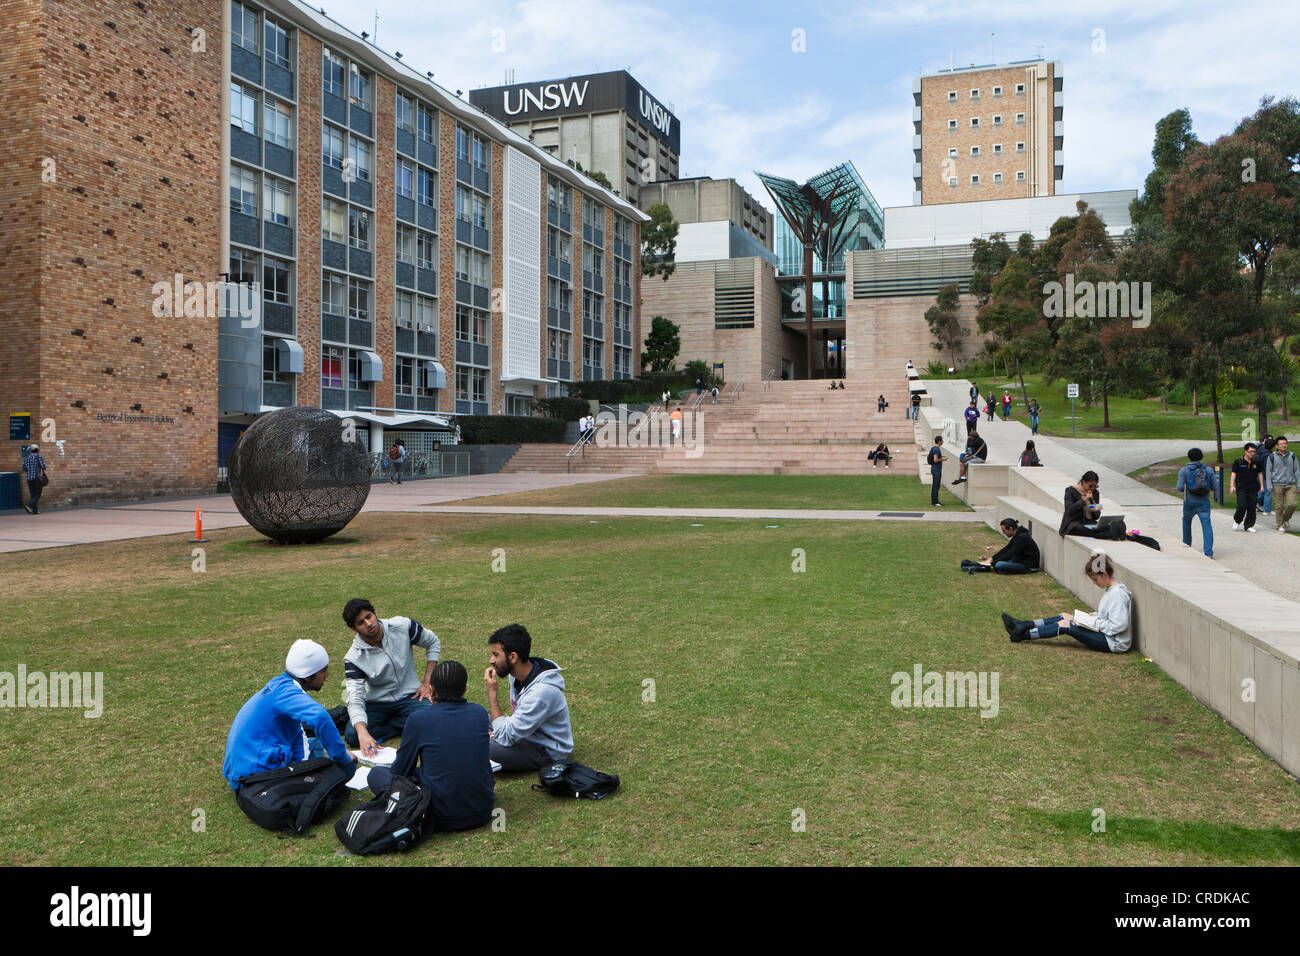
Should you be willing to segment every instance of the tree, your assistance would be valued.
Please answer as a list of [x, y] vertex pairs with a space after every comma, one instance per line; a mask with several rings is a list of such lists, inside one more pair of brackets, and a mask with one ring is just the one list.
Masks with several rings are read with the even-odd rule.
[[645, 340], [645, 350], [641, 355], [642, 368], [652, 372], [662, 372], [671, 370], [680, 349], [679, 327], [662, 316], [657, 315], [653, 319], [650, 333]]
[[935, 340], [933, 346], [937, 351], [950, 350], [952, 358], [952, 367], [956, 367], [956, 357], [957, 347], [968, 333], [959, 320], [959, 288], [956, 282], [941, 287], [936, 298], [936, 304], [926, 311], [925, 318]]
[[1007, 364], [1014, 362], [1024, 401], [1028, 407], [1028, 397], [1023, 375], [1023, 362], [1040, 360], [1050, 348], [1050, 337], [1034, 289], [1030, 261], [1014, 254], [1007, 259], [990, 287], [989, 299], [976, 315], [980, 332], [995, 334], [1000, 345], [999, 350]]
[[1162, 231], [1164, 219], [1165, 186], [1170, 177], [1182, 168], [1189, 150], [1201, 144], [1192, 131], [1191, 113], [1184, 108], [1172, 112], [1157, 122], [1152, 150], [1153, 168], [1145, 182], [1142, 195], [1130, 203], [1130, 216], [1137, 239], [1142, 240], [1150, 236], [1157, 236]]
[[581, 163], [574, 161], [574, 167], [578, 172], [583, 174], [606, 189], [612, 192], [614, 191], [614, 186], [607, 176], [603, 172], [596, 170], [588, 170], [584, 169]]
[[647, 276], [660, 275], [666, 281], [675, 269], [675, 245], [679, 227], [667, 205], [660, 203], [649, 207], [646, 211], [651, 221], [642, 224], [641, 234], [642, 240], [641, 263], [642, 273]]

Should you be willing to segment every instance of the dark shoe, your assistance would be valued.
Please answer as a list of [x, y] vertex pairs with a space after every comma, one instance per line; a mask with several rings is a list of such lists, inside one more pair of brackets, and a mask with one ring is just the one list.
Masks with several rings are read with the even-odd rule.
[[24, 503], [23, 505], [24, 509], [30, 514], [34, 514], [36, 513], [33, 509], [30, 504]]
[[1021, 642], [1027, 639], [1029, 632], [1032, 628], [1032, 622], [1016, 619], [1003, 612], [1001, 615], [1002, 621], [1011, 641], [1016, 643]]
[[340, 705], [329, 709], [327, 712], [334, 723], [339, 732], [343, 733], [348, 723], [348, 710], [346, 705]]

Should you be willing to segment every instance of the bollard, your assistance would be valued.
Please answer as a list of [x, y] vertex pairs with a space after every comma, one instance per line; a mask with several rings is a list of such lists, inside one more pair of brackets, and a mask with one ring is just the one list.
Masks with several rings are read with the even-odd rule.
[[189, 543], [205, 543], [208, 539], [203, 538], [202, 534], [201, 509], [195, 509], [195, 536]]

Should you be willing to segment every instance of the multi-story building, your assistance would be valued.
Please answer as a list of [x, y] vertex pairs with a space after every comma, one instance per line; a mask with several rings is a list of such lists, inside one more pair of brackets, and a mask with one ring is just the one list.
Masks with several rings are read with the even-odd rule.
[[[0, 307], [0, 403], [31, 414], [33, 438], [64, 442], [51, 461], [53, 501], [212, 490], [222, 449], [258, 414], [287, 404], [317, 405], [358, 419], [376, 449], [392, 429], [417, 428], [441, 438], [455, 413], [530, 413], [534, 400], [579, 377], [632, 375], [642, 212], [369, 42], [297, 0], [179, 0], [163, 5], [114, 0], [53, 6], [33, 0], [0, 0], [4, 13], [32, 28], [0, 50], [4, 76], [30, 76], [30, 86], [66, 90], [69, 108], [52, 109], [11, 83], [5, 100], [16, 125], [0, 151], [0, 176], [19, 185], [0, 211], [0, 275], [13, 292]], [[225, 278], [255, 306], [224, 310]]]
[[913, 82], [913, 153], [914, 205], [1050, 196], [1055, 194], [1055, 183], [1062, 178], [1061, 152], [1063, 145], [1063, 81], [1060, 61], [1035, 60], [949, 69], [916, 77]]
[[645, 183], [679, 178], [680, 121], [625, 70], [550, 80], [476, 89], [470, 92], [470, 102], [559, 159], [605, 175], [617, 193], [635, 202], [638, 188]]
[[650, 183], [640, 186], [637, 204], [644, 212], [657, 204], [667, 205], [679, 227], [674, 258], [679, 262], [729, 259], [756, 256], [777, 262], [773, 250], [774, 228], [773, 214], [733, 179], [715, 180], [708, 176]]

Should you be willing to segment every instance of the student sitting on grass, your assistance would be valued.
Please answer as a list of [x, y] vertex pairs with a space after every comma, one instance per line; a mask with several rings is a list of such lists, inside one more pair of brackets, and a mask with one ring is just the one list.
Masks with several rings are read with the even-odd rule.
[[[344, 732], [347, 745], [360, 748], [365, 757], [373, 756], [384, 739], [400, 736], [409, 716], [432, 701], [431, 675], [440, 655], [440, 639], [417, 621], [402, 616], [379, 620], [369, 600], [355, 598], [348, 601], [343, 611], [343, 620], [356, 635], [344, 658], [344, 667], [348, 723]], [[423, 682], [417, 678], [412, 648], [418, 645], [425, 650], [426, 666]]]
[[[484, 674], [492, 731], [490, 758], [499, 763], [505, 771], [536, 770], [567, 758], [574, 748], [564, 682], [556, 663], [542, 658], [531, 658], [531, 637], [523, 625], [511, 624], [498, 630], [488, 639], [491, 650], [490, 663]], [[499, 679], [508, 677], [511, 715], [505, 714], [498, 700]]]
[[[992, 556], [977, 562], [966, 559], [962, 561], [962, 570], [970, 574], [992, 571], [1001, 574], [1020, 574], [1031, 573], [1039, 569], [1040, 561], [1039, 550], [1028, 529], [1020, 526], [1014, 518], [1004, 517], [1000, 523], [999, 530], [1006, 537], [1010, 539], [1009, 543]], [[985, 551], [993, 550], [990, 545]]]
[[[356, 762], [347, 752], [334, 721], [324, 707], [307, 694], [321, 690], [327, 678], [329, 658], [325, 648], [313, 641], [300, 639], [293, 644], [286, 658], [284, 672], [271, 680], [242, 706], [233, 722], [228, 735], [223, 774], [232, 790], [239, 790], [241, 778], [288, 766], [309, 757], [328, 756], [346, 770], [355, 770]], [[305, 729], [314, 732], [309, 742]]]
[[1131, 594], [1125, 585], [1115, 580], [1113, 565], [1104, 551], [1096, 550], [1089, 558], [1084, 570], [1089, 579], [1103, 591], [1096, 613], [1082, 622], [1075, 620], [1075, 614], [1064, 613], [1046, 619], [1024, 620], [1014, 618], [1004, 612], [1000, 616], [1012, 642], [1031, 641], [1068, 634], [1090, 649], [1103, 652], [1122, 653], [1129, 651], [1132, 642], [1131, 621]]

